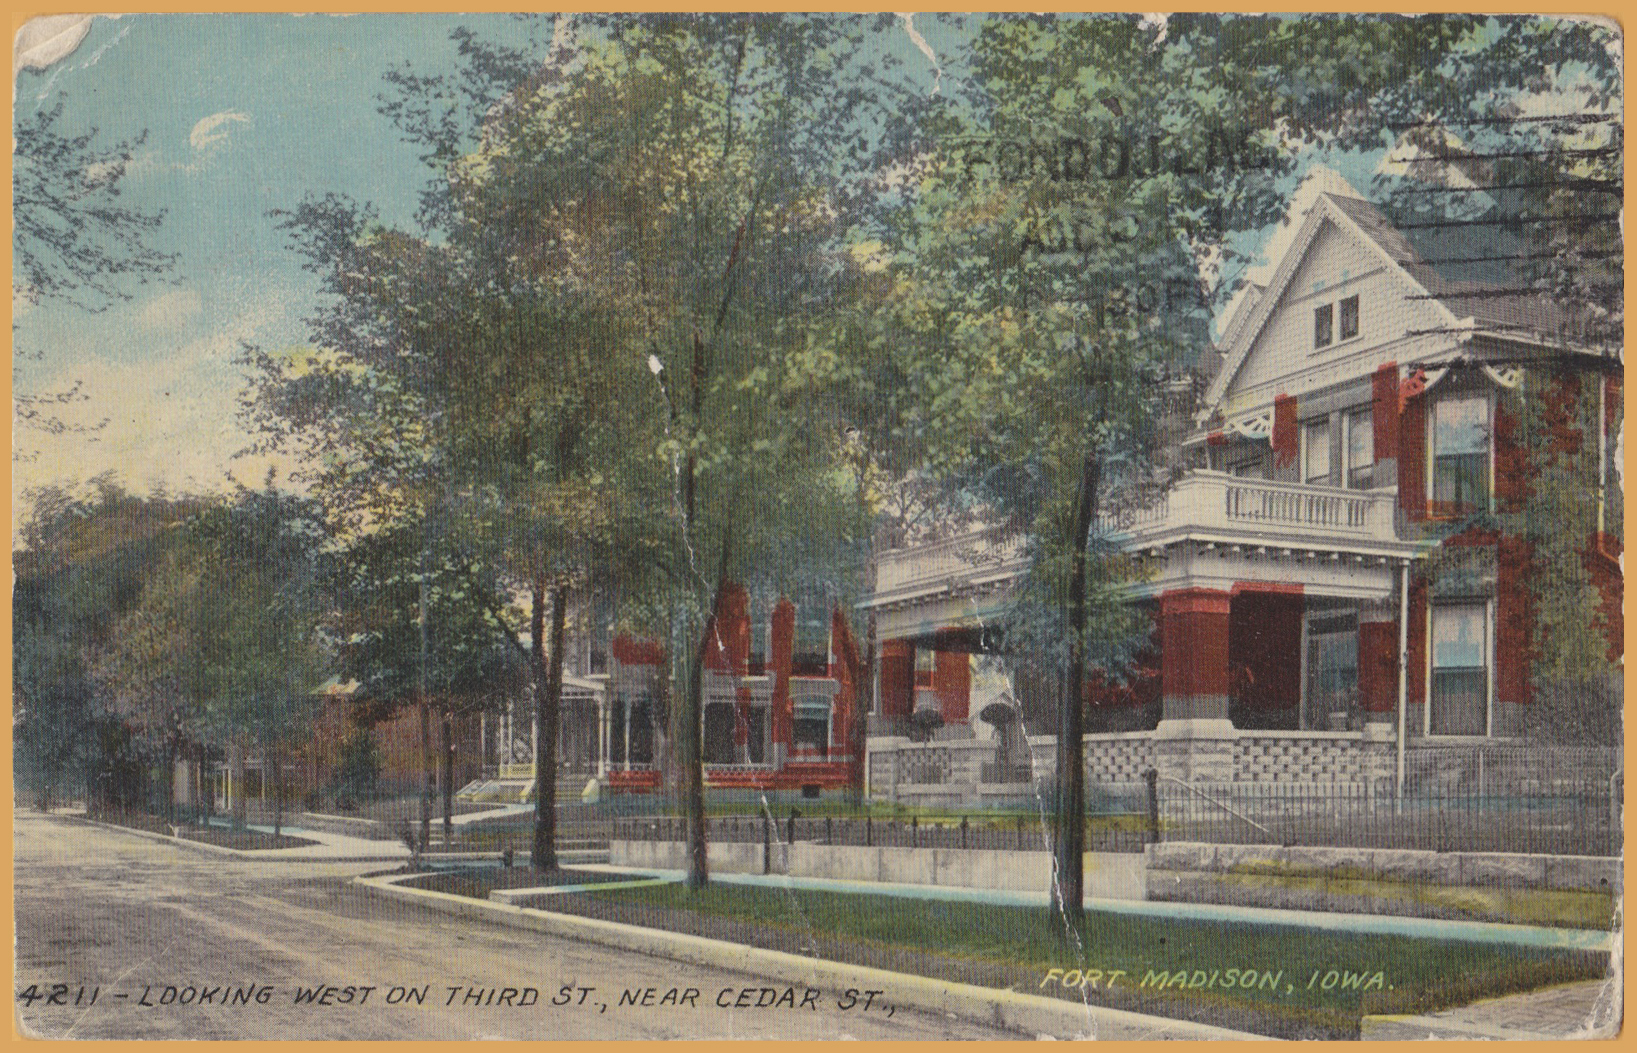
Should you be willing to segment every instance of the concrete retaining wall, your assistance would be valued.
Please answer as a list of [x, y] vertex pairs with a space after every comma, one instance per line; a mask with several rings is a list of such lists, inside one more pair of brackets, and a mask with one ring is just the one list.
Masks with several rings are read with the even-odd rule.
[[[614, 865], [663, 869], [686, 869], [687, 862], [684, 842], [678, 841], [611, 840], [608, 861]], [[712, 843], [706, 847], [709, 867], [728, 873], [764, 873], [763, 845], [759, 843]], [[774, 843], [770, 848], [771, 855], [769, 873], [788, 873], [787, 855], [789, 846]]]
[[1608, 929], [1621, 884], [1620, 861], [1607, 858], [1489, 853], [1449, 853], [1392, 849], [1313, 848], [1172, 842], [1147, 847], [1146, 892], [1150, 900], [1218, 903], [1279, 908], [1490, 921], [1523, 924]]
[[[1049, 892], [1052, 870], [1049, 852], [1031, 851], [838, 846], [799, 842], [793, 845], [773, 844], [770, 872], [826, 879]], [[1087, 853], [1085, 871], [1086, 895], [1095, 898], [1138, 900], [1144, 898], [1145, 857], [1136, 853]], [[682, 843], [671, 841], [614, 841], [610, 843], [610, 862], [617, 865], [678, 869], [686, 866]], [[707, 849], [711, 867], [727, 873], [763, 873], [763, 850], [760, 844], [712, 844]]]

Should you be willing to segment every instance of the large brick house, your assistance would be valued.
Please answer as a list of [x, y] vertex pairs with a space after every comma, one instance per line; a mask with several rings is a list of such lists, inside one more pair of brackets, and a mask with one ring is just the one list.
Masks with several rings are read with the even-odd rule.
[[[1493, 755], [1494, 747], [1521, 742], [1531, 698], [1531, 621], [1528, 548], [1479, 514], [1515, 509], [1531, 483], [1516, 414], [1506, 396], [1529, 382], [1596, 405], [1594, 425], [1563, 423], [1555, 439], [1598, 463], [1598, 532], [1586, 538], [1585, 563], [1599, 594], [1594, 615], [1614, 659], [1621, 649], [1617, 444], [1621, 409], [1619, 364], [1565, 335], [1565, 313], [1548, 299], [1506, 291], [1469, 245], [1430, 247], [1422, 229], [1406, 233], [1348, 185], [1330, 176], [1298, 197], [1270, 275], [1231, 304], [1208, 365], [1202, 407], [1176, 458], [1189, 468], [1159, 502], [1104, 526], [1148, 571], [1129, 591], [1155, 618], [1149, 668], [1117, 690], [1093, 690], [1087, 765], [1093, 782], [1130, 780], [1151, 765], [1177, 779], [1212, 782], [1338, 780], [1390, 785], [1458, 754]], [[871, 783], [900, 782], [913, 748], [900, 733], [916, 707], [936, 707], [950, 726], [936, 773], [921, 771], [909, 782], [985, 785], [996, 754], [981, 740], [962, 745], [962, 725], [985, 739], [968, 686], [983, 636], [1022, 565], [1015, 545], [989, 531], [883, 554], [872, 599], [881, 646], [874, 730]], [[1052, 730], [1051, 707], [1032, 703], [1023, 684], [1013, 685], [1029, 733]]]

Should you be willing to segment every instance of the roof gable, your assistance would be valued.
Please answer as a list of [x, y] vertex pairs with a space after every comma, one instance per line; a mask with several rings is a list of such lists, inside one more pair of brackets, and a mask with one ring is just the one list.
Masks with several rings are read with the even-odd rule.
[[1272, 319], [1304, 293], [1294, 285], [1322, 238], [1334, 243], [1339, 239], [1357, 247], [1426, 308], [1439, 324], [1456, 330], [1460, 322], [1422, 281], [1428, 272], [1415, 267], [1418, 259], [1407, 241], [1367, 202], [1326, 193], [1319, 196], [1304, 218], [1285, 255], [1279, 260], [1267, 289], [1249, 311], [1242, 311], [1224, 338], [1225, 364], [1206, 391], [1206, 407], [1218, 407], [1256, 350], [1263, 343]]

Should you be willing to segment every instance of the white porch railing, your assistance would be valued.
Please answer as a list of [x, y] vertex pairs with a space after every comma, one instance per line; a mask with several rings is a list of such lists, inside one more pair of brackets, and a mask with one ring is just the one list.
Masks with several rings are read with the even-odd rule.
[[1324, 541], [1391, 542], [1396, 540], [1394, 510], [1397, 489], [1355, 490], [1306, 484], [1249, 479], [1212, 471], [1196, 471], [1185, 476], [1154, 505], [1103, 519], [1102, 528], [1115, 535], [1127, 535], [1133, 548], [1175, 534], [1220, 534], [1224, 539], [1275, 542], [1311, 543]]
[[908, 593], [953, 579], [969, 582], [992, 574], [1003, 575], [1017, 568], [1021, 551], [1021, 539], [991, 528], [971, 532], [946, 540], [882, 552], [877, 559], [877, 597]]

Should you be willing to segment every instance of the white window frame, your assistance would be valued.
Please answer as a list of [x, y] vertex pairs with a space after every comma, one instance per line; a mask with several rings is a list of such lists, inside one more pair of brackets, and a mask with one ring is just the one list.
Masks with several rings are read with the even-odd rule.
[[[1325, 352], [1336, 346], [1337, 320], [1338, 311], [1336, 302], [1317, 303], [1313, 307], [1314, 316], [1312, 332], [1314, 341], [1312, 348], [1313, 353]], [[1329, 309], [1328, 327], [1329, 331], [1327, 340], [1322, 343], [1318, 343], [1318, 312]]]
[[835, 698], [833, 694], [809, 689], [799, 694], [792, 693], [791, 704], [791, 752], [794, 756], [797, 751], [794, 728], [795, 723], [802, 719], [801, 712], [804, 707], [814, 711], [822, 706], [825, 714], [824, 757], [829, 760], [833, 754]]
[[[1299, 452], [1299, 471], [1300, 481], [1305, 485], [1330, 485], [1329, 480], [1334, 477], [1336, 461], [1330, 415], [1299, 422], [1300, 445]], [[1308, 479], [1309, 430], [1321, 427], [1326, 435], [1327, 455], [1327, 469], [1323, 482], [1314, 483]]]
[[1374, 425], [1373, 404], [1367, 403], [1343, 412], [1342, 416], [1341, 471], [1342, 487], [1348, 489], [1355, 489], [1351, 484], [1351, 474], [1355, 467], [1351, 461], [1351, 453], [1353, 425], [1356, 418], [1368, 414], [1371, 419], [1371, 456], [1370, 465], [1372, 469], [1371, 486], [1362, 489], [1375, 489], [1374, 468], [1376, 464], [1374, 453]]
[[[1441, 601], [1428, 599], [1425, 632], [1425, 665], [1422, 733], [1424, 737], [1457, 741], [1493, 737], [1496, 689], [1495, 646], [1495, 598], [1453, 597]], [[1439, 605], [1453, 606], [1476, 605], [1481, 603], [1484, 609], [1484, 665], [1486, 681], [1486, 703], [1485, 730], [1481, 736], [1435, 733], [1431, 731], [1431, 713], [1434, 669], [1433, 636], [1434, 612]]]
[[1431, 517], [1430, 511], [1437, 502], [1436, 494], [1437, 418], [1438, 406], [1444, 402], [1466, 399], [1481, 399], [1486, 403], [1488, 420], [1487, 467], [1487, 505], [1477, 511], [1493, 512], [1495, 505], [1495, 415], [1496, 411], [1495, 400], [1492, 392], [1486, 390], [1475, 392], [1446, 393], [1432, 401], [1430, 419], [1426, 428], [1424, 457], [1425, 493], [1430, 518], [1452, 518], [1448, 516]]
[[[1344, 344], [1359, 338], [1362, 334], [1362, 308], [1361, 297], [1357, 292], [1337, 299], [1335, 310], [1335, 344]], [[1355, 304], [1355, 332], [1349, 336], [1342, 333], [1342, 305], [1348, 300], [1353, 300]]]

